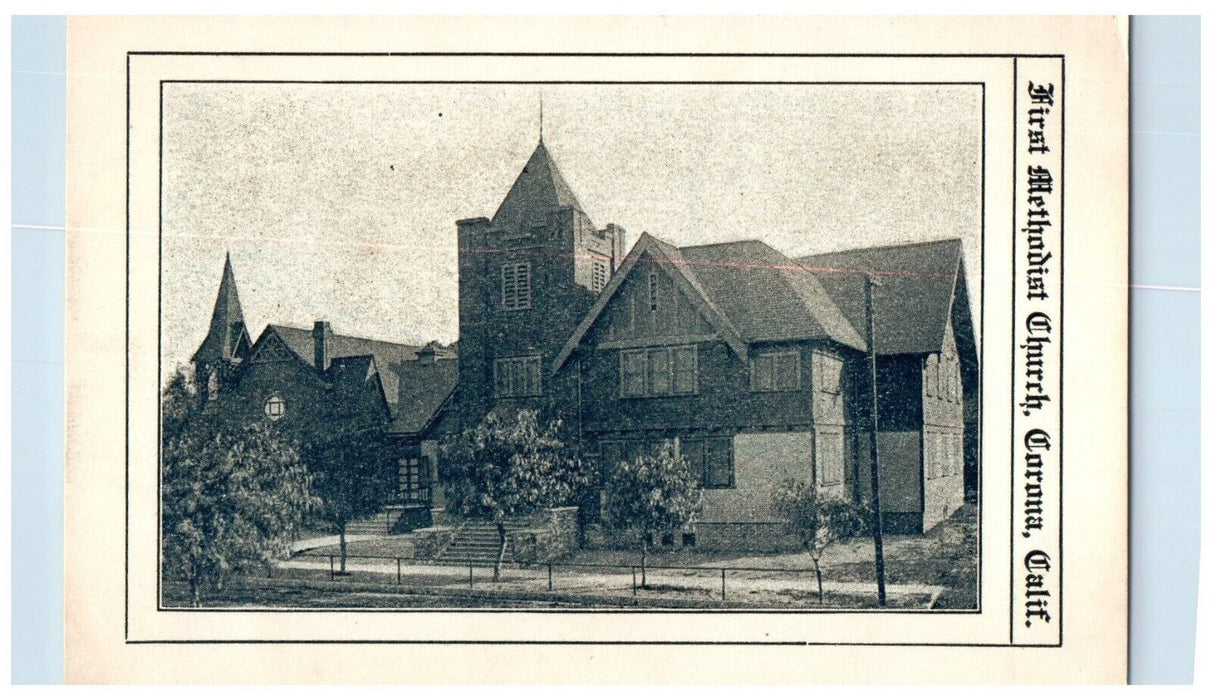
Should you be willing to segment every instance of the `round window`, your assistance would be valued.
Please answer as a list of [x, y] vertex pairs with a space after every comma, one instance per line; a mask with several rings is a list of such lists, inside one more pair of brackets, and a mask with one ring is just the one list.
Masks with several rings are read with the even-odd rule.
[[264, 407], [265, 415], [272, 421], [276, 421], [283, 417], [286, 411], [286, 403], [282, 398], [275, 394], [266, 400]]

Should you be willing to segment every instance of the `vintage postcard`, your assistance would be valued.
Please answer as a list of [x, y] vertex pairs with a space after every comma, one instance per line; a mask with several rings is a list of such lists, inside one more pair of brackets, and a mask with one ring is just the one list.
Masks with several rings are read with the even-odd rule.
[[1127, 22], [1113, 18], [893, 19], [78, 19], [69, 22], [67, 670], [70, 681], [559, 682], [1121, 682], [1126, 678]]

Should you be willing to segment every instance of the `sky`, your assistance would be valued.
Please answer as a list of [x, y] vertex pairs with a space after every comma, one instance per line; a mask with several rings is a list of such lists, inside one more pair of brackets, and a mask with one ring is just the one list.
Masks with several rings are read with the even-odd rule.
[[963, 240], [974, 314], [980, 313], [981, 92], [976, 86], [739, 85], [321, 85], [166, 83], [164, 95], [162, 352], [166, 374], [187, 361], [205, 336], [226, 253], [230, 252], [246, 321], [254, 340], [268, 322], [310, 328], [315, 320], [331, 321], [334, 332], [407, 343], [457, 340], [456, 220], [492, 215], [538, 142], [540, 100], [543, 106], [544, 142], [596, 227], [615, 222], [627, 230], [629, 245], [645, 230], [677, 246], [757, 238], [791, 256], [864, 246], [959, 237]]

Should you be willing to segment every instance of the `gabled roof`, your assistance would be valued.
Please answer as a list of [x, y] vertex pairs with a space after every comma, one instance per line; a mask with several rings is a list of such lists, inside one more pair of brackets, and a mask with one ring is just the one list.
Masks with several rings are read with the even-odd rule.
[[544, 223], [549, 212], [569, 206], [584, 212], [575, 195], [564, 179], [544, 144], [540, 141], [490, 222], [495, 227], [518, 233], [525, 232], [529, 227]]
[[248, 339], [229, 252], [226, 257], [220, 285], [212, 313], [208, 334], [194, 356], [195, 361], [202, 354], [213, 353], [230, 362], [241, 357], [241, 349], [248, 350]]
[[813, 271], [855, 327], [865, 329], [866, 320], [865, 277], [870, 273], [879, 284], [874, 290], [875, 322], [875, 346], [878, 354], [913, 354], [941, 351], [958, 279], [963, 275], [962, 243], [958, 238], [931, 242], [847, 250], [797, 258], [800, 263]]
[[395, 418], [390, 429], [392, 433], [415, 434], [425, 431], [455, 389], [458, 378], [458, 359], [438, 359], [428, 364], [415, 360], [394, 364], [389, 372], [398, 376], [399, 390], [399, 402], [393, 407]]
[[747, 343], [753, 342], [804, 339], [828, 339], [859, 350], [867, 349], [863, 339], [813, 274], [794, 261], [759, 241], [747, 241], [679, 249], [645, 232], [555, 359], [553, 370], [558, 370], [567, 360], [641, 258], [647, 256], [662, 267], [737, 354], [744, 357]]
[[[398, 383], [396, 374], [386, 369], [407, 360], [415, 358], [418, 348], [415, 346], [336, 334], [330, 334], [329, 339], [329, 359], [333, 362], [342, 357], [373, 356], [376, 368], [378, 368], [386, 399], [389, 403], [393, 403], [398, 393]], [[307, 365], [314, 366], [314, 347], [312, 330], [272, 324], [266, 327], [266, 331], [273, 330]]]
[[680, 248], [681, 266], [692, 270], [715, 303], [731, 321], [747, 342], [807, 339], [828, 339], [859, 350], [866, 350], [863, 337], [832, 300], [817, 277], [794, 261], [761, 241], [750, 240]]

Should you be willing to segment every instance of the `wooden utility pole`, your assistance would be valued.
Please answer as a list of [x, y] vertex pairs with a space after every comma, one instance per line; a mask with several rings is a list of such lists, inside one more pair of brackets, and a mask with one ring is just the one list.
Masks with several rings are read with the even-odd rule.
[[870, 461], [873, 519], [872, 530], [873, 534], [879, 607], [886, 607], [886, 593], [882, 522], [882, 512], [880, 504], [880, 494], [878, 444], [879, 414], [877, 380], [877, 361], [875, 337], [874, 288], [879, 284], [871, 274], [867, 274], [865, 282], [867, 326], [866, 341], [868, 346], [871, 396], [871, 424]]

